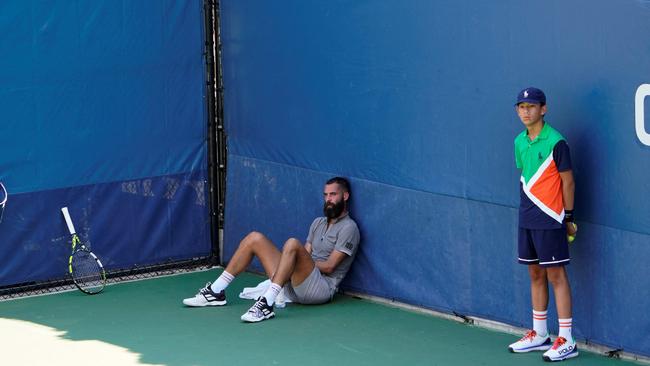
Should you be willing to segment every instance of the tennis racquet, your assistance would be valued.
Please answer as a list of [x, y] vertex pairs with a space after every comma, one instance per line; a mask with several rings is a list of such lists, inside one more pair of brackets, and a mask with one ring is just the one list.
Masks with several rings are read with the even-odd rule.
[[69, 272], [75, 284], [79, 290], [87, 294], [95, 294], [99, 293], [104, 289], [106, 282], [106, 275], [103, 266], [97, 256], [88, 249], [80, 240], [76, 232], [67, 207], [63, 207], [61, 210], [72, 238], [72, 251], [69, 260]]
[[5, 206], [8, 198], [8, 193], [4, 185], [0, 181], [0, 224], [2, 221]]

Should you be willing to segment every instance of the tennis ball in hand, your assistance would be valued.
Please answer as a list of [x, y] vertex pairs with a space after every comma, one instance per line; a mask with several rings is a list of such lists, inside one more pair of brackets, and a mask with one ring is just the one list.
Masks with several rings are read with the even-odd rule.
[[567, 233], [567, 237], [568, 243], [572, 243], [575, 240], [578, 228], [577, 226], [578, 225], [573, 222], [570, 222], [566, 224], [568, 225], [572, 225], [573, 227], [571, 231], [574, 233], [572, 235]]

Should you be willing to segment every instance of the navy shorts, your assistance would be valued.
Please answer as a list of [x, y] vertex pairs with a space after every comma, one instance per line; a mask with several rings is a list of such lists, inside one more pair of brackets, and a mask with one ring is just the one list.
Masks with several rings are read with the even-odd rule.
[[566, 230], [564, 229], [541, 230], [521, 228], [519, 228], [518, 249], [518, 262], [524, 264], [538, 264], [545, 267], [560, 266], [569, 264], [570, 260]]

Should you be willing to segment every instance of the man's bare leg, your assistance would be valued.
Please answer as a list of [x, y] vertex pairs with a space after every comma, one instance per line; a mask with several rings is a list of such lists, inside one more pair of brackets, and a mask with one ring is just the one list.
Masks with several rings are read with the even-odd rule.
[[298, 286], [310, 275], [314, 268], [315, 264], [311, 256], [307, 251], [299, 240], [291, 238], [284, 244], [280, 260], [274, 275], [271, 277], [271, 281], [276, 284], [282, 286], [290, 280], [293, 286]]
[[285, 242], [280, 258], [279, 262], [271, 279], [271, 284], [264, 294], [246, 313], [242, 315], [241, 320], [248, 322], [257, 322], [274, 317], [273, 305], [277, 296], [285, 284], [290, 281], [295, 286], [300, 284], [310, 275], [314, 268], [315, 264], [310, 255], [301, 243], [296, 239], [292, 238]]
[[273, 305], [277, 296], [285, 284], [289, 281], [296, 286], [300, 284], [310, 275], [314, 268], [315, 264], [310, 255], [300, 242], [297, 239], [291, 238], [284, 244], [280, 260], [273, 276], [271, 276], [271, 285], [262, 296], [266, 299], [268, 305]]
[[245, 237], [241, 241], [238, 248], [231, 259], [225, 270], [232, 275], [236, 276], [245, 270], [250, 264], [255, 256], [258, 258], [262, 264], [266, 273], [269, 278], [273, 276], [277, 267], [280, 262], [281, 253], [267, 237], [258, 232], [251, 232]]
[[256, 256], [262, 264], [269, 279], [273, 274], [280, 261], [281, 253], [269, 239], [259, 232], [251, 232], [241, 241], [237, 249], [226, 268], [211, 286], [212, 291], [217, 293], [223, 290], [233, 281], [235, 277], [246, 269]]
[[280, 261], [281, 253], [273, 244], [270, 240], [260, 233], [256, 232], [251, 232], [241, 241], [238, 248], [226, 268], [214, 282], [201, 289], [194, 297], [184, 299], [183, 303], [188, 306], [193, 307], [216, 306], [221, 306], [226, 304], [225, 290], [238, 274], [245, 270], [252, 261], [254, 257], [258, 257], [264, 268], [267, 276], [272, 277]]

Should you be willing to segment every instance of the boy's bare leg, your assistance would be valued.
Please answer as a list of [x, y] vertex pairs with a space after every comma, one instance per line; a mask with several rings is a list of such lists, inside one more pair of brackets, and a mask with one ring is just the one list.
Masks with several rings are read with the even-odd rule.
[[533, 264], [528, 266], [531, 283], [531, 298], [534, 311], [546, 311], [548, 306], [549, 297], [548, 288], [547, 272], [545, 268], [537, 264]]
[[546, 269], [549, 281], [552, 283], [557, 308], [558, 318], [563, 319], [571, 318], [572, 316], [571, 291], [565, 267], [561, 266], [562, 267], [550, 267]]

